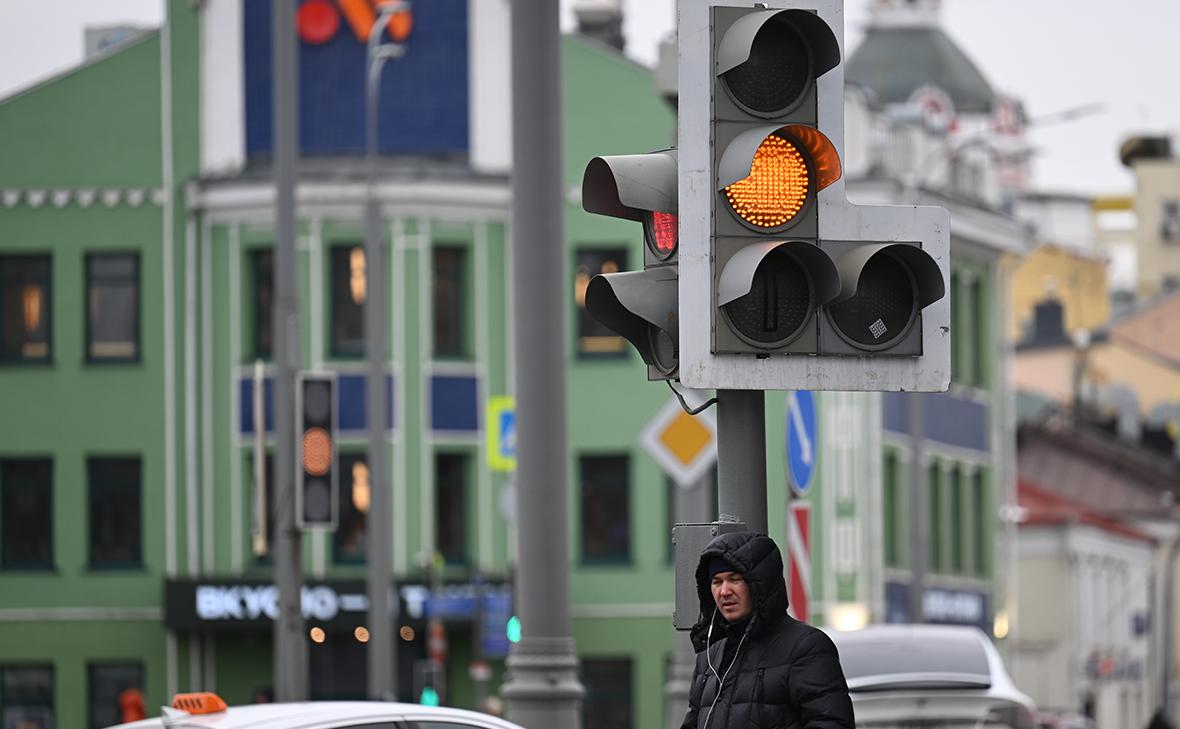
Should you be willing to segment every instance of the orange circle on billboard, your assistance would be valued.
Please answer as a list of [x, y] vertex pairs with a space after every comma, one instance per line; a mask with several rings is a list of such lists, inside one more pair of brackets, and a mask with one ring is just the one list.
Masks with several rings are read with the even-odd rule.
[[725, 194], [730, 207], [740, 218], [756, 228], [772, 229], [785, 225], [794, 219], [807, 202], [811, 186], [811, 172], [807, 161], [798, 146], [790, 140], [775, 133], [763, 139], [754, 156], [749, 176], [726, 187]]
[[331, 466], [332, 456], [332, 446], [331, 437], [325, 429], [320, 427], [314, 427], [305, 431], [302, 440], [302, 463], [305, 471], [314, 476], [322, 476], [326, 474]]

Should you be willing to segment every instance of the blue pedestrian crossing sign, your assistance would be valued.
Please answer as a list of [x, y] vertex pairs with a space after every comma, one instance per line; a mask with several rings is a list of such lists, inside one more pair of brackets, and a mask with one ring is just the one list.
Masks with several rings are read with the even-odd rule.
[[788, 394], [786, 424], [786, 449], [789, 479], [792, 487], [799, 496], [804, 496], [810, 489], [813, 479], [817, 457], [818, 447], [814, 394], [809, 391], [795, 391]]
[[492, 470], [510, 472], [516, 469], [516, 446], [515, 401], [512, 396], [498, 396], [489, 398], [487, 410], [487, 449], [488, 465]]

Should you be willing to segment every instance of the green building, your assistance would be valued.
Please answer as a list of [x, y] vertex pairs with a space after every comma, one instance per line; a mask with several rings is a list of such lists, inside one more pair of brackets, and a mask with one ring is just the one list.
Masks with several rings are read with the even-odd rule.
[[[255, 430], [269, 431], [273, 209], [270, 154], [269, 2], [169, 0], [166, 26], [0, 102], [0, 673], [0, 714], [45, 726], [103, 726], [120, 720], [129, 687], [141, 691], [149, 714], [178, 690], [215, 690], [231, 703], [253, 702], [271, 685], [272, 565], [255, 532], [267, 519], [255, 508]], [[386, 67], [381, 89], [379, 196], [388, 255], [391, 404], [386, 416], [392, 488], [393, 565], [404, 617], [398, 649], [401, 696], [410, 699], [425, 681], [427, 614], [442, 615], [447, 632], [445, 702], [466, 707], [499, 687], [512, 573], [511, 473], [495, 469], [489, 404], [514, 390], [510, 321], [510, 219], [507, 8], [475, 0], [439, 0], [418, 6], [406, 56]], [[622, 341], [589, 319], [579, 304], [589, 276], [642, 261], [640, 226], [582, 213], [578, 193], [583, 167], [595, 155], [651, 151], [673, 144], [674, 114], [653, 89], [652, 73], [591, 38], [568, 36], [563, 45], [567, 271], [568, 304], [570, 537], [573, 629], [587, 692], [586, 727], [655, 726], [664, 722], [663, 685], [674, 642], [669, 532], [675, 487], [638, 443], [638, 434], [671, 397]], [[338, 529], [309, 532], [303, 544], [313, 697], [364, 696], [363, 543], [368, 514], [362, 324], [363, 48], [344, 21], [333, 37], [301, 34], [299, 228], [300, 350], [305, 369], [336, 373], [340, 393]], [[898, 405], [890, 396], [826, 394], [817, 397], [817, 470], [810, 492], [811, 621], [890, 620], [888, 583], [904, 573], [904, 445], [889, 427]], [[1000, 431], [996, 419], [983, 450], [931, 445], [947, 535], [975, 508], [994, 511]], [[957, 325], [999, 333], [990, 309], [998, 290], [990, 247], [955, 242], [957, 299], [977, 302]], [[786, 394], [766, 397], [770, 535], [787, 544]], [[960, 551], [946, 542], [945, 581], [992, 597], [993, 520], [982, 519]], [[977, 375], [951, 396], [989, 406], [1000, 399], [999, 353], [986, 338], [963, 338], [955, 352]], [[260, 381], [267, 421], [255, 423], [252, 403]], [[492, 677], [477, 686], [469, 668], [487, 660]]]

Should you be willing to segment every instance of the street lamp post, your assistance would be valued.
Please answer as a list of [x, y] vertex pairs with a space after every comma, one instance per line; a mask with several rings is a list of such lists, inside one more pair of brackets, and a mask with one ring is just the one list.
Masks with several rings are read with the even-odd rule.
[[365, 115], [366, 150], [365, 249], [366, 273], [365, 328], [367, 363], [367, 431], [371, 497], [366, 528], [367, 587], [369, 607], [368, 678], [368, 697], [375, 700], [397, 699], [396, 640], [390, 607], [390, 595], [393, 591], [392, 570], [391, 500], [385, 437], [385, 414], [389, 401], [385, 376], [387, 319], [384, 254], [382, 242], [380, 213], [376, 192], [378, 131], [377, 109], [381, 72], [386, 60], [402, 56], [406, 50], [402, 43], [382, 43], [381, 36], [394, 14], [409, 10], [409, 2], [397, 0], [381, 5], [378, 17], [371, 30], [367, 45]]

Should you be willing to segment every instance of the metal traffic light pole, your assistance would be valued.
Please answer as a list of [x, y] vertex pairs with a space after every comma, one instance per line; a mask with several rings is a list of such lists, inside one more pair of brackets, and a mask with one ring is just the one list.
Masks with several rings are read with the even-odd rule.
[[516, 490], [517, 538], [516, 600], [523, 629], [507, 660], [509, 674], [502, 690], [510, 720], [530, 729], [580, 729], [583, 692], [571, 632], [569, 584], [566, 371], [563, 318], [565, 282], [562, 166], [559, 8], [553, 0], [514, 0], [511, 5], [513, 148], [511, 238], [514, 276], [513, 307], [518, 449]]
[[284, 702], [305, 700], [308, 692], [308, 652], [301, 609], [302, 575], [301, 566], [302, 546], [301, 532], [296, 528], [296, 500], [294, 494], [295, 413], [293, 404], [296, 374], [300, 364], [297, 277], [295, 262], [296, 211], [295, 206], [295, 170], [298, 134], [297, 50], [295, 40], [294, 0], [272, 0], [273, 73], [273, 170], [276, 190], [275, 207], [274, 279], [276, 293], [273, 314], [275, 381], [274, 391], [275, 475], [271, 507], [275, 512], [273, 553], [280, 612], [275, 623], [273, 676], [276, 700]]
[[734, 390], [718, 389], [717, 394], [718, 454], [719, 489], [718, 494], [718, 516], [720, 521], [740, 522], [745, 524], [748, 531], [766, 534], [768, 529], [767, 498], [765, 411], [765, 392], [761, 390]]

